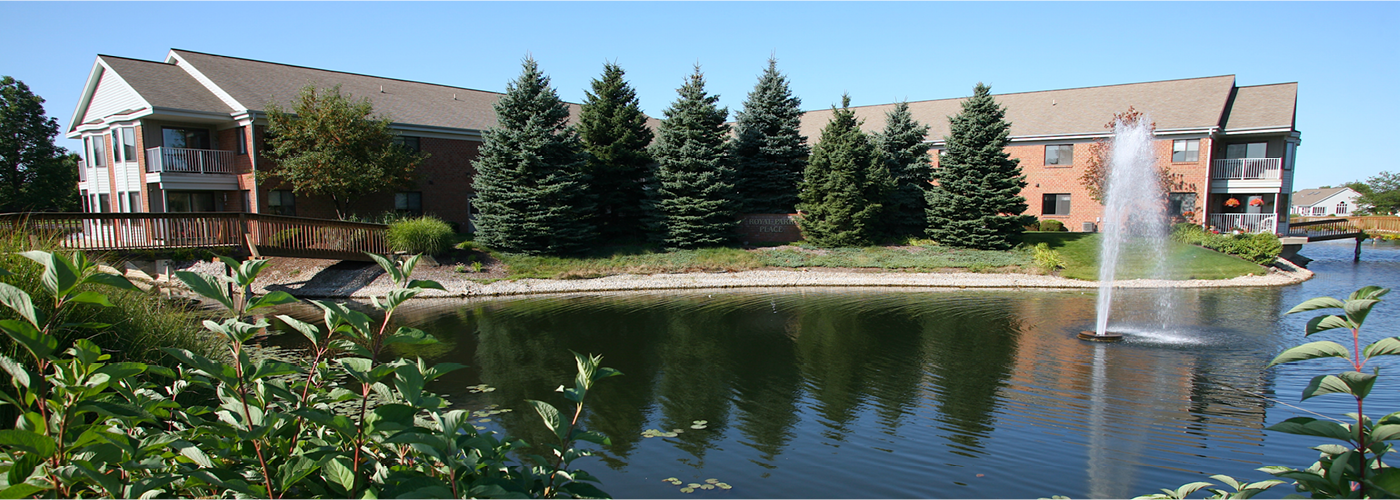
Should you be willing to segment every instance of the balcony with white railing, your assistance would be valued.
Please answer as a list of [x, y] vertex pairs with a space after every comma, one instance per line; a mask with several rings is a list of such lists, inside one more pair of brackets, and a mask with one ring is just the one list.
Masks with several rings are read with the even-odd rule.
[[206, 174], [234, 174], [234, 151], [163, 147], [146, 149], [146, 172], [153, 173]]
[[1208, 224], [1222, 232], [1238, 231], [1248, 233], [1277, 233], [1278, 215], [1273, 213], [1249, 213], [1245, 214], [1210, 214], [1208, 218]]
[[1281, 178], [1282, 158], [1243, 158], [1239, 159], [1214, 159], [1211, 175], [1211, 180], [1277, 180]]

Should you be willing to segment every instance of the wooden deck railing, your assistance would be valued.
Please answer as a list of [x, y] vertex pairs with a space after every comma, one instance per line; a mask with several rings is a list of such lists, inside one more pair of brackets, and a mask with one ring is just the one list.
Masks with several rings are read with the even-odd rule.
[[1335, 216], [1331, 217], [1299, 217], [1292, 219], [1291, 225], [1296, 226], [1301, 223], [1314, 222], [1321, 220], [1344, 220], [1353, 227], [1357, 229], [1371, 231], [1400, 232], [1400, 216]]
[[57, 241], [66, 248], [103, 251], [175, 249], [182, 248], [241, 248], [260, 255], [358, 260], [369, 260], [364, 253], [387, 254], [390, 250], [385, 239], [386, 225], [237, 212], [206, 212], [202, 213], [34, 213], [0, 214], [0, 229], [23, 229]]

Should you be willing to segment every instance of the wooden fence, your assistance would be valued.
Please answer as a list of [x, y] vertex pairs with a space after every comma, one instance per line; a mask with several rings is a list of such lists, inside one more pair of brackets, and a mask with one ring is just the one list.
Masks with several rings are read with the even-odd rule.
[[233, 212], [203, 212], [199, 213], [28, 213], [0, 214], [0, 229], [23, 229], [46, 238], [52, 238], [65, 248], [106, 251], [178, 249], [183, 248], [240, 248], [254, 255], [361, 260], [369, 260], [365, 253], [385, 254], [391, 252], [385, 239], [387, 226], [383, 225], [274, 215]]
[[1295, 225], [1300, 222], [1307, 222], [1311, 221], [1344, 219], [1354, 228], [1367, 231], [1374, 231], [1393, 232], [1400, 233], [1400, 216], [1351, 216], [1347, 217], [1339, 216], [1332, 216], [1328, 217], [1295, 217], [1291, 219], [1291, 224]]

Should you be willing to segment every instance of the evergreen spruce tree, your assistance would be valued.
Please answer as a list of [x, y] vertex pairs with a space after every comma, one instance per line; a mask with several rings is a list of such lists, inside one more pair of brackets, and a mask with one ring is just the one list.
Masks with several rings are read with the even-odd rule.
[[860, 128], [861, 124], [849, 108], [849, 95], [842, 98], [842, 109], [833, 108], [833, 116], [824, 129], [807, 165], [800, 195], [802, 215], [799, 223], [805, 238], [819, 247], [864, 246], [872, 243], [878, 234], [878, 226], [883, 207], [882, 202], [892, 183], [875, 146]]
[[646, 124], [647, 117], [642, 112], [634, 89], [623, 79], [624, 71], [615, 64], [607, 63], [601, 78], [591, 81], [592, 92], [586, 91], [577, 127], [580, 138], [590, 155], [588, 171], [592, 177], [592, 191], [596, 197], [596, 222], [601, 235], [608, 240], [621, 239], [629, 240], [644, 236], [643, 211], [645, 203], [645, 186], [648, 181], [651, 158], [646, 149], [653, 139], [653, 134]]
[[57, 120], [47, 116], [43, 105], [44, 99], [32, 93], [26, 84], [9, 76], [0, 77], [0, 213], [26, 211], [76, 211], [79, 204], [77, 185], [78, 181], [76, 157], [54, 143], [60, 129]]
[[924, 142], [930, 127], [914, 121], [907, 102], [900, 102], [886, 116], [886, 123], [883, 131], [875, 135], [874, 139], [885, 167], [892, 179], [893, 185], [885, 199], [882, 229], [885, 235], [896, 238], [903, 238], [923, 235], [927, 227], [927, 192], [932, 174], [928, 147]]
[[807, 138], [799, 133], [801, 116], [800, 99], [792, 95], [786, 77], [776, 70], [776, 59], [769, 58], [768, 66], [744, 104], [744, 109], [736, 115], [736, 137], [734, 151], [736, 170], [738, 175], [737, 190], [745, 213], [791, 213], [798, 201], [798, 187], [810, 150], [806, 143]]
[[962, 103], [962, 112], [951, 118], [951, 135], [945, 138], [946, 149], [933, 176], [939, 187], [928, 190], [928, 236], [945, 245], [982, 249], [1009, 249], [1013, 244], [1012, 239], [1036, 218], [1032, 215], [1022, 215], [1028, 207], [1020, 192], [1027, 185], [1017, 160], [1011, 159], [1005, 149], [1009, 141], [1009, 123], [1005, 121], [1005, 111], [990, 95], [990, 88], [978, 82], [974, 90], [974, 95]]
[[704, 78], [697, 64], [695, 71], [678, 91], [679, 97], [665, 112], [651, 153], [656, 162], [654, 201], [656, 235], [669, 248], [690, 248], [721, 245], [733, 242], [738, 223], [734, 187], [734, 172], [728, 146], [729, 126], [725, 123], [728, 113], [727, 108], [716, 108], [717, 96], [706, 95]]
[[535, 60], [526, 58], [520, 78], [507, 85], [507, 93], [494, 104], [498, 125], [485, 132], [478, 158], [473, 164], [476, 170], [473, 186], [477, 195], [477, 241], [496, 250], [532, 254], [559, 254], [579, 251], [589, 244], [595, 233], [587, 218], [594, 208], [588, 192], [587, 155], [575, 130], [567, 125], [569, 110], [549, 84], [549, 78], [540, 72]]

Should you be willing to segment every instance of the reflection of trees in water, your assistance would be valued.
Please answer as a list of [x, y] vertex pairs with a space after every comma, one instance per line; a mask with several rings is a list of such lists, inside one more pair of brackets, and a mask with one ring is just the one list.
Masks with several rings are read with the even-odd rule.
[[759, 457], [753, 462], [765, 468], [776, 468], [776, 458], [795, 435], [793, 430], [801, 418], [797, 402], [801, 395], [802, 378], [794, 367], [798, 364], [792, 338], [786, 334], [787, 323], [791, 316], [785, 312], [779, 312], [774, 304], [767, 309], [760, 307], [737, 311], [735, 337], [729, 357], [736, 371], [732, 379], [733, 402], [736, 410], [733, 424], [744, 436], [739, 442], [759, 452]]
[[938, 404], [940, 428], [952, 433], [948, 438], [955, 453], [971, 456], [985, 453], [981, 441], [994, 429], [993, 414], [997, 406], [998, 394], [1012, 373], [1016, 359], [1020, 320], [1015, 315], [1011, 301], [1003, 297], [982, 294], [964, 295], [959, 294], [928, 305], [922, 318], [930, 378], [928, 391]]

